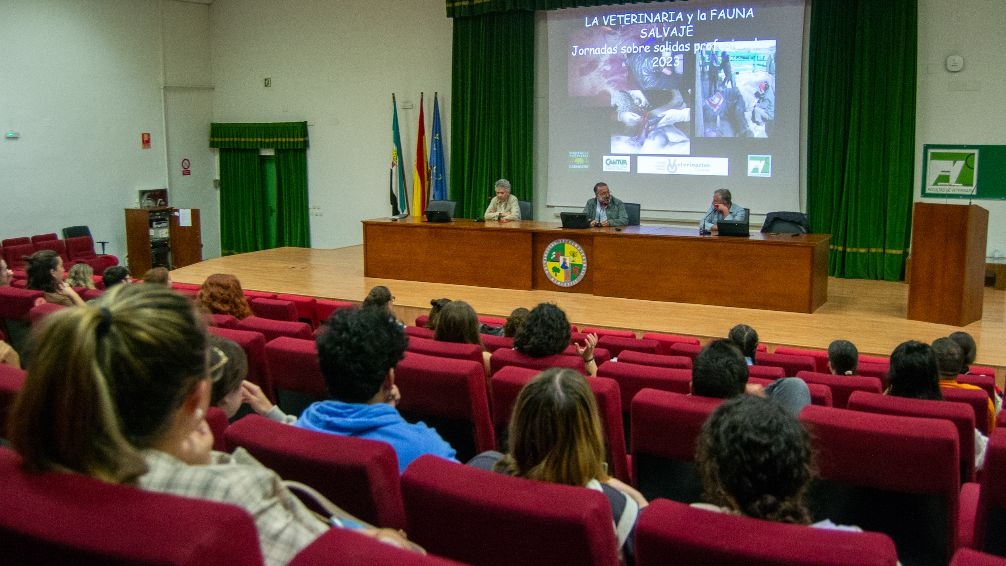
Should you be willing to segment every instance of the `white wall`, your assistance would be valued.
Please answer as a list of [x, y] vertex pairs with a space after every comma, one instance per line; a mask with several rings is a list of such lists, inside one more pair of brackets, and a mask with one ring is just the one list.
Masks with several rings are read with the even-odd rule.
[[[1001, 0], [919, 0], [919, 24], [915, 194], [917, 200], [963, 204], [960, 199], [921, 199], [923, 144], [1006, 144], [1006, 115], [1003, 105], [1006, 100], [1006, 62], [1002, 55], [1006, 49], [1006, 3]], [[975, 203], [989, 210], [987, 256], [1006, 260], [1006, 200], [976, 200]], [[965, 60], [965, 69], [956, 73], [946, 72], [944, 62], [948, 55], [962, 55]]]
[[[390, 92], [396, 92], [401, 102], [418, 103], [418, 93], [440, 91], [445, 141], [450, 139], [451, 20], [445, 17], [444, 0], [283, 0], [216, 0], [210, 5], [172, 0], [7, 0], [0, 4], [0, 37], [6, 38], [0, 62], [0, 132], [18, 130], [21, 139], [0, 141], [0, 238], [54, 231], [71, 224], [89, 224], [97, 239], [110, 239], [109, 252], [125, 255], [123, 208], [135, 205], [137, 189], [171, 186], [172, 205], [203, 208], [204, 258], [219, 255], [213, 153], [206, 148], [209, 121], [308, 121], [310, 125], [309, 175], [310, 201], [322, 214], [311, 218], [314, 247], [338, 247], [361, 242], [360, 219], [388, 214], [387, 167], [390, 156]], [[1006, 61], [998, 56], [1005, 48], [1006, 3], [999, 0], [919, 0], [919, 74], [915, 195], [920, 193], [923, 143], [1003, 143], [1006, 116], [1000, 109], [1006, 80]], [[977, 202], [990, 210], [989, 254], [1006, 255], [1006, 202], [981, 200]], [[412, 166], [418, 110], [399, 109], [406, 163]], [[952, 52], [966, 57], [966, 70], [953, 76], [942, 70], [943, 59]], [[153, 149], [140, 150], [140, 132], [152, 132]], [[180, 159], [192, 160], [192, 176], [181, 176]], [[954, 81], [969, 81], [978, 91], [957, 91]], [[538, 182], [536, 204], [544, 203], [547, 187]], [[427, 100], [427, 130], [432, 126], [432, 100]], [[274, 79], [271, 89], [262, 87], [265, 76]], [[538, 116], [538, 126], [547, 125], [547, 116]]]
[[[433, 91], [439, 91], [443, 138], [449, 141], [452, 31], [443, 0], [305, 0], [293, 3], [271, 0], [215, 0], [210, 9], [212, 36], [212, 63], [214, 80], [213, 121], [220, 122], [308, 121], [310, 144], [308, 156], [309, 200], [314, 210], [311, 220], [312, 247], [327, 248], [357, 244], [362, 241], [361, 219], [390, 215], [388, 178], [391, 150], [391, 93], [398, 95], [400, 130], [410, 186], [414, 166], [420, 92], [425, 92], [427, 137], [432, 126]], [[273, 79], [271, 88], [263, 87], [265, 77]], [[410, 110], [401, 108], [410, 101], [415, 107]], [[450, 144], [444, 144], [449, 164]]]

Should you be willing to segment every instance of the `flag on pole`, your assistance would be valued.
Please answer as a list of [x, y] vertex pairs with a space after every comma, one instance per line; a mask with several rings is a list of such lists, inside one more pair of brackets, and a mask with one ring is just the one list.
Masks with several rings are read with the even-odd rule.
[[429, 161], [430, 177], [431, 181], [430, 186], [430, 191], [432, 200], [448, 200], [447, 189], [446, 170], [444, 160], [444, 151], [441, 130], [440, 116], [437, 93], [435, 92]]
[[408, 197], [402, 157], [402, 153], [397, 111], [396, 97], [392, 93], [393, 111], [391, 161], [389, 177], [390, 203], [392, 207], [394, 216], [398, 216], [403, 212], [407, 214], [408, 208]]
[[428, 200], [428, 194], [427, 190], [428, 184], [427, 159], [425, 137], [425, 126], [423, 93], [421, 94], [418, 129], [416, 145], [416, 159], [414, 167], [413, 182], [413, 189], [412, 212], [414, 216], [420, 217], [424, 214]]

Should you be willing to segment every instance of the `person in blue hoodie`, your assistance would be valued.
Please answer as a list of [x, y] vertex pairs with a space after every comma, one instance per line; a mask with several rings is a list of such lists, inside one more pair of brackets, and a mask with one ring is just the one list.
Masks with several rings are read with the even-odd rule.
[[404, 357], [407, 341], [404, 331], [394, 318], [382, 309], [340, 309], [334, 313], [316, 339], [321, 370], [331, 399], [313, 403], [301, 415], [295, 424], [306, 429], [387, 442], [396, 450], [400, 472], [421, 455], [430, 454], [454, 460], [456, 452], [434, 429], [421, 422], [408, 423], [395, 408], [401, 396], [394, 382], [394, 366]]

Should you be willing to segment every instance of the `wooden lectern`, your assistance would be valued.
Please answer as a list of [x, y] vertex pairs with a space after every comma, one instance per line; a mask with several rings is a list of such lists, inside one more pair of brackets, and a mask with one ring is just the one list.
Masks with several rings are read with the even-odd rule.
[[982, 318], [988, 215], [988, 210], [976, 205], [961, 205], [918, 202], [914, 204], [908, 310], [908, 319], [962, 327]]

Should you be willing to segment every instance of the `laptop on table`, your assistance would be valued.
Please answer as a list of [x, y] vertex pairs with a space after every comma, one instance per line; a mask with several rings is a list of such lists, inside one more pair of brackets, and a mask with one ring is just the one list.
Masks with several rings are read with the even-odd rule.
[[590, 228], [590, 218], [585, 214], [581, 212], [560, 212], [560, 217], [562, 228], [577, 229]]
[[726, 220], [722, 220], [717, 223], [717, 234], [721, 236], [750, 237], [750, 228], [748, 220], [740, 221]]

